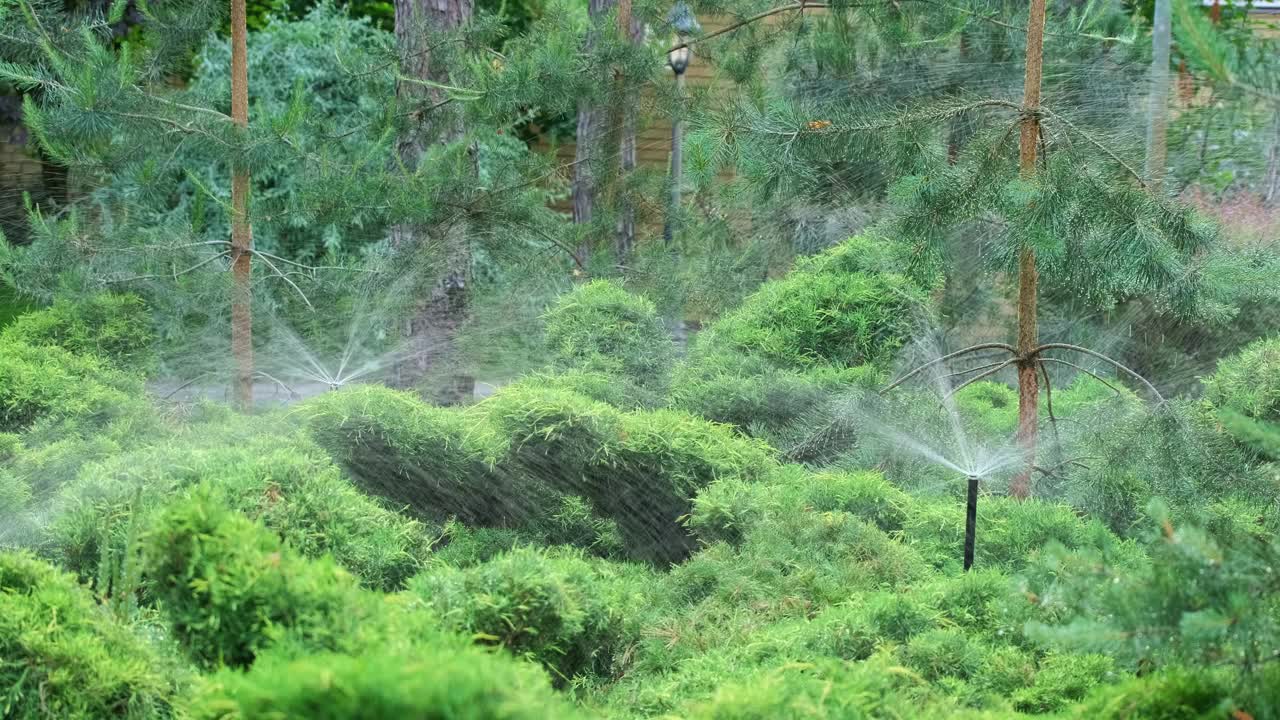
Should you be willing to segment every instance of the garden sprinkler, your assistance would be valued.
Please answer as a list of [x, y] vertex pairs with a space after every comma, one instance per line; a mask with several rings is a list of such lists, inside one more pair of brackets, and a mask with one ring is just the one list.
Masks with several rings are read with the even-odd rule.
[[966, 509], [966, 520], [963, 567], [966, 572], [973, 565], [976, 528], [976, 513], [979, 476], [969, 474]]

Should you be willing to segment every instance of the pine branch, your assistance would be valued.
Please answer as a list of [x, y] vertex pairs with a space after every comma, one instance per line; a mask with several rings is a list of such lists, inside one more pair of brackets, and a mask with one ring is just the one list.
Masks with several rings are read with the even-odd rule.
[[897, 387], [916, 375], [933, 366], [964, 355], [986, 349], [997, 349], [1016, 354], [1016, 348], [1006, 343], [981, 343], [948, 354], [942, 357], [926, 363], [912, 370], [880, 391], [881, 395]]

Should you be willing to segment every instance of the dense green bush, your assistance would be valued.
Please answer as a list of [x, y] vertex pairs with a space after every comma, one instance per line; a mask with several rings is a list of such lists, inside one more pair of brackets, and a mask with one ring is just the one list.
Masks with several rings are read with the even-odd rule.
[[175, 637], [195, 663], [204, 668], [249, 666], [260, 652], [276, 644], [308, 651], [344, 650], [366, 617], [368, 601], [361, 593], [353, 577], [336, 566], [328, 556], [308, 561], [280, 541], [278, 536], [228, 508], [213, 489], [203, 489], [189, 499], [175, 503], [160, 515], [145, 537], [144, 566], [152, 594], [163, 604]]
[[761, 669], [744, 681], [730, 683], [719, 689], [709, 701], [694, 704], [681, 716], [696, 720], [754, 720], [768, 718], [779, 720], [848, 720], [872, 717], [893, 717], [906, 712], [919, 717], [932, 716], [954, 718], [995, 717], [964, 709], [929, 688], [910, 672], [903, 672], [889, 656], [877, 656], [860, 663], [823, 661], [791, 664]]
[[[1081, 519], [1071, 507], [1062, 504], [1037, 501], [1024, 502], [1002, 497], [984, 497], [978, 503], [974, 567], [992, 567], [1016, 570], [1026, 563], [1030, 554], [1054, 541], [1070, 548], [1106, 548], [1118, 539], [1096, 520]], [[912, 504], [903, 525], [903, 541], [936, 567], [954, 569], [961, 564], [966, 510], [961, 500], [941, 500], [919, 501]]]
[[1258, 340], [1236, 355], [1221, 361], [1216, 372], [1205, 380], [1206, 395], [1216, 406], [1234, 411], [1256, 420], [1280, 422], [1280, 337]]
[[78, 585], [73, 577], [25, 553], [0, 552], [0, 687], [3, 691], [0, 715], [17, 720], [56, 718], [67, 720], [101, 720], [107, 718], [169, 718], [170, 704], [176, 693], [175, 674], [167, 661], [155, 650], [95, 604], [90, 594]]
[[536, 667], [478, 649], [440, 642], [408, 653], [377, 650], [355, 655], [319, 654], [291, 660], [267, 654], [246, 673], [227, 671], [214, 675], [187, 709], [192, 720], [276, 720], [282, 718], [306, 718], [310, 720], [399, 720], [413, 718], [440, 720], [573, 720], [580, 712], [548, 687], [546, 677]]
[[232, 508], [262, 522], [299, 553], [310, 558], [329, 553], [366, 586], [387, 590], [396, 589], [420, 569], [430, 553], [432, 530], [379, 505], [375, 500], [359, 492], [321, 451], [286, 424], [267, 418], [255, 420], [240, 419], [236, 425], [213, 424], [196, 426], [162, 444], [150, 446], [87, 465], [59, 495], [45, 547], [67, 567], [87, 580], [102, 572], [104, 563], [121, 562], [135, 550], [139, 530], [153, 523], [157, 511], [203, 483], [218, 488], [221, 498]]
[[70, 422], [86, 428], [97, 427], [130, 415], [147, 411], [141, 380], [114, 370], [93, 356], [77, 355], [54, 346], [35, 346], [16, 341], [0, 343], [0, 432], [16, 432], [28, 429], [39, 420]]
[[1142, 545], [1146, 556], [1135, 560], [1114, 552], [1069, 551], [1053, 546], [1043, 552], [1037, 569], [1027, 574], [1030, 590], [1040, 598], [1036, 620], [1027, 626], [1027, 634], [1043, 645], [1068, 651], [1104, 653], [1129, 670], [1166, 666], [1216, 665], [1239, 668], [1243, 682], [1264, 658], [1272, 658], [1280, 638], [1280, 581], [1273, 569], [1280, 560], [1280, 543], [1273, 532], [1243, 534], [1235, 523], [1213, 523], [1211, 530], [1174, 520], [1162, 502], [1151, 502]]
[[467, 633], [483, 643], [503, 646], [517, 655], [542, 662], [561, 684], [578, 675], [610, 676], [635, 631], [635, 610], [643, 605], [642, 569], [591, 561], [573, 552], [550, 552], [527, 547], [515, 549], [468, 568], [437, 567], [412, 581], [410, 588], [432, 608], [445, 627]]
[[578, 287], [560, 298], [545, 314], [545, 338], [558, 366], [565, 368], [600, 372], [628, 380], [642, 388], [663, 388], [674, 357], [674, 347], [669, 334], [651, 302], [608, 281], [597, 280]]
[[12, 343], [24, 343], [36, 347], [56, 346], [77, 354], [97, 357], [133, 372], [143, 372], [154, 367], [155, 357], [153, 345], [155, 337], [148, 308], [136, 295], [103, 293], [80, 300], [58, 298], [51, 307], [22, 315], [0, 333], [0, 346]]
[[1012, 698], [1015, 707], [1021, 711], [1038, 713], [1058, 711], [1075, 701], [1081, 700], [1095, 687], [1113, 677], [1114, 663], [1111, 658], [1101, 654], [1075, 655], [1063, 655], [1051, 654], [1042, 661], [1031, 686], [1015, 692]]
[[481, 403], [477, 410], [485, 413], [510, 445], [501, 465], [522, 476], [545, 483], [561, 493], [579, 495], [588, 499], [598, 514], [616, 521], [628, 555], [664, 564], [683, 560], [694, 548], [694, 542], [679, 520], [689, 513], [695, 493], [717, 479], [765, 477], [777, 467], [766, 445], [737, 436], [730, 429], [674, 410], [625, 412], [565, 390], [525, 386], [509, 388]]
[[781, 367], [806, 368], [825, 365], [845, 367], [889, 361], [914, 332], [927, 313], [928, 296], [919, 283], [887, 269], [864, 265], [858, 257], [860, 250], [875, 248], [875, 241], [857, 238], [797, 265], [787, 276], [767, 283], [698, 338], [698, 352], [720, 349], [760, 356]]
[[911, 498], [888, 482], [878, 472], [810, 472], [796, 466], [788, 466], [763, 482], [749, 482], [738, 479], [727, 479], [713, 483], [697, 496], [688, 524], [704, 542], [724, 541], [737, 542], [751, 529], [770, 516], [801, 511], [818, 512], [847, 512], [888, 532], [901, 530]]
[[1240, 709], [1231, 699], [1231, 691], [1218, 674], [1204, 670], [1172, 669], [1102, 688], [1092, 694], [1071, 714], [1075, 717], [1103, 720], [1123, 720], [1139, 718], [1143, 720], [1207, 720], [1231, 716], [1234, 711]]
[[507, 478], [493, 467], [498, 441], [482, 420], [457, 410], [427, 405], [412, 394], [369, 384], [319, 396], [296, 407], [312, 437], [367, 490], [421, 517], [439, 521], [455, 517], [467, 524], [498, 525], [517, 523], [526, 517]]

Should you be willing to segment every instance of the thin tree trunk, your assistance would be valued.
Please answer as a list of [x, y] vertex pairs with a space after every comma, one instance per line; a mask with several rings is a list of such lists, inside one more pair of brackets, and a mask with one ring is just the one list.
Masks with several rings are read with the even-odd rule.
[[[574, 224], [588, 224], [592, 221], [597, 189], [596, 175], [602, 137], [602, 124], [605, 112], [599, 107], [585, 100], [579, 103], [575, 141], [574, 176], [572, 187], [573, 217]], [[584, 50], [589, 54], [599, 41], [600, 24], [614, 5], [615, 0], [589, 0], [588, 12], [592, 26], [587, 35]], [[586, 266], [590, 253], [590, 240], [586, 239], [578, 249], [578, 261]]]
[[[236, 364], [234, 395], [236, 403], [243, 411], [252, 410], [254, 363], [252, 339], [252, 287], [251, 260], [252, 232], [248, 214], [250, 179], [248, 169], [233, 165], [231, 195], [232, 207], [231, 252], [233, 285], [231, 310], [232, 318], [232, 351]], [[231, 0], [231, 23], [232, 45], [231, 70], [231, 114], [233, 122], [244, 130], [248, 125], [248, 86], [247, 51], [246, 0]]]
[[[609, 143], [608, 149], [618, 148], [619, 157], [618, 172], [614, 180], [613, 194], [617, 199], [617, 225], [615, 239], [615, 253], [618, 264], [624, 266], [635, 242], [635, 209], [628, 185], [630, 175], [636, 165], [636, 94], [628, 88], [626, 79], [620, 71], [616, 77], [615, 108], [610, 121], [610, 138], [617, 138], [617, 144]], [[640, 42], [643, 29], [632, 17], [632, 0], [618, 0], [618, 15], [617, 19], [619, 35], [634, 43]]]
[[[433, 54], [431, 44], [438, 33], [456, 30], [469, 21], [473, 13], [473, 0], [397, 0], [395, 4], [395, 29], [404, 79], [397, 84], [399, 102], [418, 108], [397, 141], [397, 153], [407, 172], [415, 171], [432, 141], [447, 144], [457, 140], [465, 133], [460, 113], [446, 103], [444, 91], [434, 85], [450, 84], [449, 70]], [[396, 368], [398, 385], [415, 386], [429, 374], [434, 385], [427, 393], [443, 405], [460, 404], [474, 397], [474, 379], [463, 367], [456, 340], [469, 311], [471, 258], [465, 221], [445, 227], [439, 240], [443, 249], [442, 268], [424, 298], [419, 299], [408, 324], [409, 359]], [[424, 228], [411, 224], [398, 224], [391, 229], [391, 245], [405, 252], [412, 252], [430, 239]], [[432, 85], [412, 81], [428, 80]]]
[[1271, 207], [1280, 197], [1280, 111], [1278, 111], [1273, 122], [1273, 138], [1269, 150], [1266, 171], [1266, 178], [1263, 200], [1266, 206]]
[[[1025, 463], [1011, 483], [1010, 492], [1015, 498], [1029, 497], [1032, 468], [1035, 464], [1038, 434], [1038, 363], [1032, 352], [1038, 346], [1037, 306], [1038, 274], [1034, 248], [1023, 247], [1020, 253], [1019, 264], [1017, 365], [1019, 401], [1017, 441], [1024, 454]], [[1036, 174], [1037, 149], [1040, 133], [1039, 111], [1042, 80], [1043, 42], [1046, 14], [1046, 0], [1031, 0], [1028, 24], [1024, 89], [1023, 116], [1021, 124], [1019, 162], [1021, 177], [1031, 180]]]
[[1152, 186], [1159, 187], [1163, 180], [1167, 155], [1167, 111], [1170, 87], [1171, 0], [1155, 0], [1152, 45], [1153, 55], [1150, 71], [1150, 80], [1147, 137], [1146, 175]]

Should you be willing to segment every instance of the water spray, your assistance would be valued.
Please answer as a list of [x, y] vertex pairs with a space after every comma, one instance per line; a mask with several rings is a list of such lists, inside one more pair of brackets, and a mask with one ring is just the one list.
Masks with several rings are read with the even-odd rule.
[[968, 486], [966, 508], [966, 520], [963, 567], [965, 571], [969, 570], [973, 564], [976, 532], [976, 516], [979, 476], [971, 473], [968, 477]]

